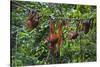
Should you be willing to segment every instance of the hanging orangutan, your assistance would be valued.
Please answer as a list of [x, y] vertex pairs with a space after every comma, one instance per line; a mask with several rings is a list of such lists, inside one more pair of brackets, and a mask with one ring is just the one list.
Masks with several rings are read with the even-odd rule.
[[61, 35], [62, 37], [62, 25], [61, 21], [58, 25], [58, 32], [56, 34], [54, 24], [53, 20], [50, 20], [49, 23], [49, 34], [46, 40], [46, 43], [50, 43], [50, 46], [48, 46], [51, 50], [53, 48], [57, 45], [59, 47], [60, 47], [62, 39]]
[[90, 19], [84, 20], [83, 19], [80, 23], [80, 20], [77, 24], [77, 30], [82, 31], [84, 31], [85, 35], [86, 34], [89, 32], [90, 26], [93, 26], [93, 21], [91, 17]]
[[74, 31], [71, 31], [67, 34], [69, 34], [69, 38], [72, 39], [76, 39], [78, 35], [78, 32]]
[[91, 19], [84, 21], [83, 24], [83, 30], [86, 35], [89, 31], [91, 23]]
[[38, 14], [35, 10], [29, 10], [28, 12], [28, 16], [27, 20], [25, 24], [28, 29], [31, 30], [37, 27], [39, 23], [39, 18], [40, 18]]

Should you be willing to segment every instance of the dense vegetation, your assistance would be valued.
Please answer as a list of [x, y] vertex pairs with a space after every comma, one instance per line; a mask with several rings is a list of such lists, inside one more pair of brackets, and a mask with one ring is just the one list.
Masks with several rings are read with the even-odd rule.
[[[28, 2], [17, 1], [15, 2], [11, 2], [11, 63], [12, 66], [29, 65], [47, 64], [65, 63], [70, 63], [83, 62], [87, 62], [96, 61], [96, 6], [86, 5], [82, 5], [64, 4], [50, 3]], [[59, 52], [56, 56], [52, 54], [51, 54], [50, 50], [51, 52], [50, 48], [47, 47], [47, 45], [45, 45], [45, 40], [48, 35], [49, 31], [49, 16], [52, 16], [55, 20], [54, 19], [56, 28], [55, 32], [56, 31], [58, 30], [57, 25], [62, 17], [65, 18], [71, 18], [70, 22], [69, 20], [68, 22], [68, 26], [64, 26], [63, 24], [62, 31], [62, 41], [61, 46]], [[37, 11], [37, 12], [41, 17], [39, 18], [39, 22], [37, 26], [38, 27], [36, 27], [30, 31], [30, 30], [26, 28], [25, 24], [27, 20], [28, 12], [27, 14], [28, 9], [38, 10]], [[80, 19], [85, 19], [89, 20], [90, 17], [94, 18], [93, 19], [91, 22], [90, 26], [89, 31], [88, 33], [84, 33], [84, 31], [78, 31], [84, 26], [81, 24], [77, 26], [77, 24], [79, 22], [72, 18]], [[71, 39], [70, 38], [68, 34], [69, 34], [69, 31], [77, 31], [78, 33], [78, 34], [77, 38]], [[81, 22], [85, 22], [86, 21], [82, 20]]]

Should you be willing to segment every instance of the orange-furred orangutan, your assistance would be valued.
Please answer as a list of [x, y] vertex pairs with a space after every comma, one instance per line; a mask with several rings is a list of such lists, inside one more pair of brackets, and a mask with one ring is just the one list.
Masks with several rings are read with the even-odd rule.
[[46, 40], [46, 43], [50, 43], [50, 46], [47, 47], [51, 49], [55, 48], [56, 44], [59, 48], [60, 47], [62, 39], [61, 35], [62, 37], [62, 25], [61, 21], [58, 25], [58, 32], [56, 34], [54, 24], [53, 20], [50, 20], [49, 25], [49, 34]]
[[36, 11], [32, 10], [30, 10], [28, 14], [28, 16], [27, 20], [25, 24], [28, 29], [31, 30], [37, 27], [39, 22], [39, 18], [40, 18]]

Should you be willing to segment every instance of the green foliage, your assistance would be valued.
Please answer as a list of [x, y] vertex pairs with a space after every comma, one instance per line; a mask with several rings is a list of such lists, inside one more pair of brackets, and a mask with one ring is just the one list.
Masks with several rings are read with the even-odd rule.
[[[16, 5], [12, 2], [11, 5], [12, 5], [11, 8], [11, 38], [12, 38], [11, 42], [11, 46], [14, 46], [10, 49], [12, 49], [11, 62], [12, 60], [12, 66], [32, 65], [43, 64], [51, 64], [51, 60], [50, 51], [44, 43], [45, 39], [47, 36], [49, 31], [48, 22], [48, 17], [49, 15], [53, 15], [58, 19], [60, 18], [58, 17], [73, 18], [79, 18], [86, 19], [90, 17], [91, 15], [94, 18], [93, 25], [92, 27], [87, 34], [84, 34], [84, 32], [79, 32], [79, 36], [76, 39], [70, 40], [68, 34], [69, 28], [70, 28], [73, 30], [76, 30], [76, 23], [78, 22], [72, 21], [70, 23], [70, 27], [68, 28], [64, 27], [63, 28], [63, 33], [62, 37], [63, 41], [61, 45], [60, 52], [60, 57], [58, 58], [52, 58], [56, 60], [60, 59], [60, 62], [58, 63], [62, 63], [81, 62], [96, 61], [96, 8], [95, 6], [85, 5], [80, 5], [64, 4], [60, 4], [44, 3], [32, 2], [16, 1], [17, 3], [21, 5], [22, 6]], [[26, 15], [25, 11], [28, 10], [25, 8], [28, 8], [35, 9], [39, 11], [39, 15], [42, 16], [40, 19], [38, 27], [32, 30], [33, 31], [28, 31], [25, 27], [25, 23], [27, 15]], [[53, 62], [56, 63], [58, 62]], [[57, 19], [56, 21], [58, 21]], [[55, 24], [57, 24], [56, 22]], [[25, 7], [22, 7], [23, 6]]]

